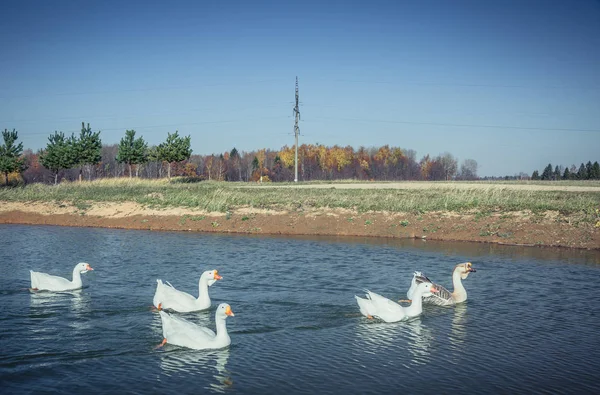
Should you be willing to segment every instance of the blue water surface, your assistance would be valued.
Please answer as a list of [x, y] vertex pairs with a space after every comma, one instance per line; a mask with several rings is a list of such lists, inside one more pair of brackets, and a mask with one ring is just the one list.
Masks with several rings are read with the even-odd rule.
[[[0, 332], [3, 336], [0, 354], [0, 387], [3, 393], [169, 393], [353, 394], [444, 393], [600, 393], [600, 295], [596, 289], [600, 271], [600, 253], [594, 251], [404, 240], [397, 241], [362, 238], [267, 237], [13, 225], [0, 225]], [[170, 282], [177, 288], [197, 295], [200, 273], [216, 268], [224, 278], [209, 289], [214, 306], [207, 312], [182, 314], [186, 318], [214, 329], [214, 311], [217, 303], [228, 302], [236, 315], [226, 321], [232, 341], [230, 348], [214, 351], [194, 351], [167, 344], [163, 349], [154, 349], [162, 340], [160, 317], [150, 310], [157, 277]], [[436, 282], [451, 288], [451, 271], [455, 264], [470, 260], [477, 269], [464, 283], [470, 297], [465, 304], [451, 308], [426, 307], [422, 316], [411, 321], [389, 324], [363, 318], [353, 297], [366, 288], [393, 299], [404, 298], [414, 270], [420, 270]], [[29, 269], [69, 277], [76, 262], [89, 262], [95, 270], [83, 276], [84, 289], [68, 293], [29, 293]]]

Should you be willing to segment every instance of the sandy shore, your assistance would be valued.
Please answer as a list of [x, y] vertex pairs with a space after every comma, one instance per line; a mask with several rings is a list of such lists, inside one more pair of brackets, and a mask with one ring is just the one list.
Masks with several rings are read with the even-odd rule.
[[182, 208], [150, 209], [133, 202], [88, 204], [76, 206], [69, 203], [40, 203], [0, 202], [0, 224], [35, 224], [132, 229], [256, 234], [360, 236], [394, 238], [420, 238], [430, 240], [450, 240], [536, 246], [555, 246], [573, 248], [600, 249], [600, 228], [571, 216], [563, 216], [556, 212], [549, 211], [542, 214], [535, 214], [530, 212], [500, 213], [483, 216], [472, 214], [460, 214], [449, 212], [437, 212], [418, 215], [414, 214], [375, 212], [361, 213], [339, 209], [287, 211], [256, 210], [242, 207], [229, 213], [212, 213]]

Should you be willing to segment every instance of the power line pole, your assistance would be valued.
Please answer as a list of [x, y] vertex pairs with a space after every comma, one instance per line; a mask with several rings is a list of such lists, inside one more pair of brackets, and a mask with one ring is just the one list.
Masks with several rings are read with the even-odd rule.
[[295, 175], [294, 182], [298, 182], [298, 137], [300, 133], [298, 124], [300, 119], [299, 104], [299, 93], [298, 82], [298, 78], [296, 75], [295, 92], [295, 106], [293, 110], [295, 117], [295, 124], [294, 128], [295, 138]]

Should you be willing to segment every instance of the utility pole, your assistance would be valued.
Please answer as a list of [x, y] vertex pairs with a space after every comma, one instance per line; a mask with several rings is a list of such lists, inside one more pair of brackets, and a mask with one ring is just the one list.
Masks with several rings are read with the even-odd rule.
[[298, 78], [296, 75], [295, 92], [295, 106], [293, 110], [295, 117], [295, 124], [294, 128], [295, 140], [295, 175], [294, 182], [298, 182], [298, 137], [300, 133], [298, 124], [300, 119], [299, 104], [299, 93], [298, 82]]

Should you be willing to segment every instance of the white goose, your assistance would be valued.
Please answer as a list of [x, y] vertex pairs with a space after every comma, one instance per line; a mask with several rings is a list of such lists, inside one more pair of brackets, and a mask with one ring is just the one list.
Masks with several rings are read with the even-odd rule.
[[37, 272], [30, 270], [31, 284], [31, 290], [50, 291], [56, 292], [76, 290], [82, 288], [82, 282], [81, 275], [94, 269], [87, 263], [83, 262], [77, 264], [73, 270], [73, 280], [71, 281], [61, 277], [39, 272]]
[[422, 296], [428, 296], [439, 291], [430, 283], [423, 283], [416, 287], [414, 294], [414, 298], [410, 306], [404, 307], [395, 302], [375, 293], [367, 290], [366, 299], [355, 296], [361, 313], [368, 318], [378, 317], [386, 322], [396, 322], [418, 316], [422, 313]]
[[230, 346], [231, 340], [227, 332], [226, 323], [226, 318], [234, 315], [229, 305], [225, 303], [220, 304], [217, 308], [215, 315], [216, 333], [209, 328], [200, 326], [182, 318], [176, 317], [163, 311], [160, 302], [158, 308], [161, 317], [163, 336], [163, 340], [159, 347], [167, 343], [198, 350], [207, 349], [218, 349]]
[[157, 279], [157, 286], [153, 300], [154, 307], [157, 307], [160, 302], [163, 309], [168, 309], [179, 312], [187, 312], [198, 311], [207, 309], [211, 306], [211, 302], [208, 291], [208, 287], [218, 280], [222, 279], [217, 270], [205, 271], [201, 276], [199, 280], [199, 296], [197, 298], [185, 292], [177, 290], [168, 282], [164, 283], [159, 279]]
[[410, 288], [407, 293], [408, 300], [413, 299], [414, 293], [419, 284], [426, 283], [432, 284], [440, 291], [436, 294], [428, 297], [424, 300], [424, 303], [433, 304], [443, 306], [448, 306], [463, 302], [467, 300], [467, 293], [462, 283], [462, 280], [466, 279], [471, 272], [476, 272], [471, 262], [467, 262], [456, 265], [452, 274], [452, 278], [454, 289], [453, 293], [447, 290], [447, 289], [433, 282], [422, 273], [418, 271], [414, 273]]

